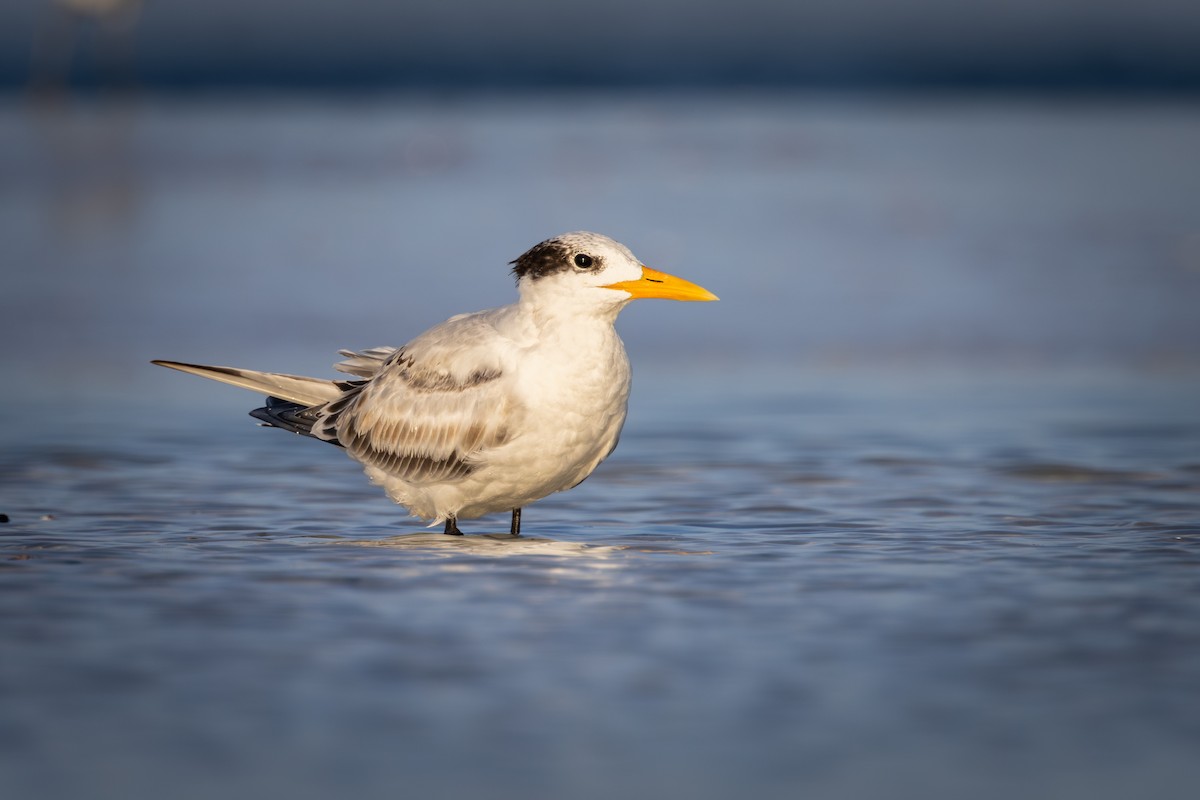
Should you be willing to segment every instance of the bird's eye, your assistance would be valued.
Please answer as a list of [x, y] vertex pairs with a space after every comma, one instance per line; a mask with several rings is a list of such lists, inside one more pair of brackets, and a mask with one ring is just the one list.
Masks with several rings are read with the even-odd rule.
[[594, 263], [593, 258], [586, 254], [581, 253], [574, 256], [574, 263], [578, 268], [587, 269], [592, 267]]

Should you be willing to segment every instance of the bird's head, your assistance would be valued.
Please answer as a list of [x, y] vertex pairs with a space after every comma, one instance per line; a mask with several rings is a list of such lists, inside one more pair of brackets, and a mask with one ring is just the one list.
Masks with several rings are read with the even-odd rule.
[[583, 306], [616, 312], [633, 298], [660, 298], [687, 301], [715, 301], [717, 296], [696, 284], [646, 267], [622, 244], [608, 237], [593, 232], [575, 232], [559, 235], [535, 245], [511, 263], [523, 298], [552, 300], [557, 305]]

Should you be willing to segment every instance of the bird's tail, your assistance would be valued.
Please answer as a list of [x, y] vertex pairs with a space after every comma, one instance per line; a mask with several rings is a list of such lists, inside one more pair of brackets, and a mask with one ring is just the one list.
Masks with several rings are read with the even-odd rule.
[[248, 389], [304, 407], [318, 406], [338, 398], [344, 392], [344, 383], [314, 378], [218, 366], [199, 365], [160, 360], [155, 360], [150, 363]]

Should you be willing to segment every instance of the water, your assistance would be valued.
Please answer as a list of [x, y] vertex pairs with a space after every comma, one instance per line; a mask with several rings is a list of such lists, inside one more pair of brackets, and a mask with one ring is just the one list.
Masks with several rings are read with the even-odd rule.
[[[1009, 376], [986, 385], [945, 374], [919, 383], [833, 373], [780, 380], [742, 372], [734, 383], [689, 374], [645, 378], [619, 453], [583, 486], [526, 509], [527, 542], [425, 534], [380, 495], [336, 449], [203, 411], [181, 421], [159, 408], [104, 435], [34, 437], [5, 450], [1, 615], [5, 780], [22, 797], [151, 797], [393, 795], [557, 796], [922, 796], [1187, 797], [1198, 775], [1200, 642], [1200, 424], [1189, 401], [1197, 387], [1160, 380], [1116, 384], [1091, 377]], [[497, 516], [464, 525], [471, 534], [503, 531], [507, 521]]]
[[[0, 724], [0, 769], [8, 796], [27, 798], [472, 797], [1189, 798], [1200, 776], [1200, 440], [1191, 205], [1195, 114], [1185, 109], [999, 107], [775, 106], [696, 100], [667, 115], [645, 104], [593, 103], [582, 117], [558, 118], [558, 103], [522, 101], [407, 106], [146, 106], [112, 128], [85, 109], [35, 142], [37, 120], [10, 106], [0, 116], [8, 176], [0, 189], [9, 253], [3, 295], [7, 421], [0, 439]], [[523, 541], [486, 538], [508, 527], [503, 515], [464, 523], [468, 538], [448, 540], [405, 518], [336, 448], [252, 425], [252, 395], [146, 365], [155, 356], [325, 374], [335, 347], [393, 344], [451, 313], [507, 300], [503, 262], [539, 237], [578, 226], [617, 233], [654, 265], [712, 287], [721, 304], [632, 306], [620, 320], [636, 371], [630, 420], [616, 454], [581, 487], [526, 508]], [[397, 264], [435, 265], [449, 252], [464, 273]], [[1116, 159], [1148, 133], [1157, 145]]]
[[[1200, 208], [1200, 106], [1187, 102], [1131, 102], [762, 96], [561, 96], [306, 102], [256, 98], [33, 110], [0, 102], [0, 230], [8, 255], [0, 272], [0, 325], [25, 345], [4, 354], [6, 363], [59, 389], [124, 393], [152, 357], [201, 362], [239, 358], [297, 373], [325, 371], [335, 348], [394, 344], [456, 313], [506, 303], [513, 293], [505, 263], [550, 234], [596, 229], [622, 241], [650, 265], [709, 287], [723, 302], [701, 310], [682, 304], [635, 305], [622, 316], [622, 328], [642, 357], [742, 360], [766, 352], [798, 365], [951, 359], [977, 365], [1078, 362], [1143, 366], [1199, 365]], [[66, 359], [79, 366], [73, 372], [49, 367]]]

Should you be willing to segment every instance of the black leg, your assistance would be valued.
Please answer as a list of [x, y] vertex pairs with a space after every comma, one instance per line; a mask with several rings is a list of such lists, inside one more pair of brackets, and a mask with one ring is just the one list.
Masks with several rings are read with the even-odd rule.
[[443, 533], [447, 535], [463, 535], [456, 525], [456, 518], [452, 516], [446, 519], [445, 527]]
[[515, 537], [520, 535], [521, 508], [514, 508], [512, 511], [512, 519], [510, 531], [510, 534]]

